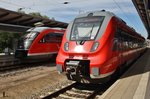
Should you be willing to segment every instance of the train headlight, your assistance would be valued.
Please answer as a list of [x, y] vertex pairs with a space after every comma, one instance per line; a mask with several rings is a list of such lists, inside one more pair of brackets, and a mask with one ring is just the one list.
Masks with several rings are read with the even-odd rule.
[[91, 50], [91, 52], [96, 51], [99, 45], [99, 42], [95, 42], [92, 47]]
[[69, 43], [67, 41], [64, 45], [64, 50], [67, 51], [69, 50]]

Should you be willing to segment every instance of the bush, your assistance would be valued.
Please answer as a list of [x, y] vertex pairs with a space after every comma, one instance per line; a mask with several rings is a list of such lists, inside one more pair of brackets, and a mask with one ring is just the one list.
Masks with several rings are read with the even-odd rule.
[[13, 33], [5, 32], [1, 32], [0, 35], [0, 53], [2, 53], [4, 49], [8, 47], [8, 48], [13, 49], [13, 41], [14, 39], [18, 39], [20, 36], [20, 34], [18, 33]]

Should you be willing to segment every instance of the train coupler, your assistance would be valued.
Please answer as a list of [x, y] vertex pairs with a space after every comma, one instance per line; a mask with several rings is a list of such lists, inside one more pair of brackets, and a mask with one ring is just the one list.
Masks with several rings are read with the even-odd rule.
[[70, 61], [66, 62], [66, 72], [71, 75], [75, 75], [79, 72], [80, 62], [81, 61]]

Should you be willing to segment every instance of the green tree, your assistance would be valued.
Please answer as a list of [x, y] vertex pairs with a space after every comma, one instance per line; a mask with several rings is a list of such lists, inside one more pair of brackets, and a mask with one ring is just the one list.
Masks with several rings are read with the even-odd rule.
[[19, 39], [20, 35], [19, 33], [14, 33], [4, 32], [0, 32], [0, 53], [2, 53], [4, 49], [8, 47], [8, 48], [13, 49], [13, 40], [15, 39]]
[[18, 11], [17, 12], [25, 14], [25, 11], [21, 10], [24, 8], [20, 8], [16, 10]]
[[42, 15], [38, 12], [32, 12], [28, 14], [35, 17], [39, 17], [49, 19], [49, 17], [45, 15]]
[[[38, 12], [32, 12], [28, 14], [34, 17], [39, 17], [49, 19], [49, 17], [45, 15], [42, 15]], [[17, 9], [17, 12], [21, 13], [26, 14], [25, 11], [22, 10], [25, 8], [21, 8]]]

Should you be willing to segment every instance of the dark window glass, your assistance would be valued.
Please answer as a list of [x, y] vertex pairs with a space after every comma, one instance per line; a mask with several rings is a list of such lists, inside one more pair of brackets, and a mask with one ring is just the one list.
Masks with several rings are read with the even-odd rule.
[[114, 38], [113, 43], [113, 51], [117, 51], [118, 49], [118, 38]]
[[115, 34], [114, 41], [113, 50], [116, 51], [114, 50], [119, 50], [126, 51], [126, 50], [139, 48], [143, 46], [143, 41], [131, 35], [129, 34], [131, 33], [128, 33], [123, 30], [118, 28]]
[[119, 29], [117, 29], [114, 36], [113, 45], [113, 51], [116, 51], [121, 50], [121, 35], [120, 37], [121, 33], [121, 30]]
[[39, 41], [43, 43], [48, 43], [57, 42], [61, 43], [63, 34], [57, 33], [50, 33], [48, 34], [47, 34]]

